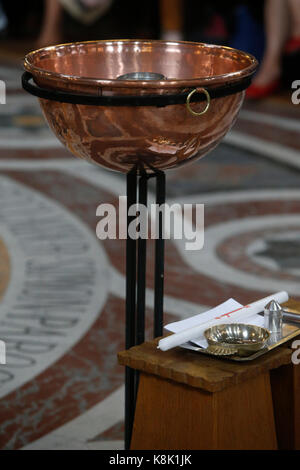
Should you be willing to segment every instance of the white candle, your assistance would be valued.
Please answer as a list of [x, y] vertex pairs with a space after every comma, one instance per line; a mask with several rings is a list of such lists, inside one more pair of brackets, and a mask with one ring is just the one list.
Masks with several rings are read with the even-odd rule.
[[217, 324], [226, 323], [230, 323], [245, 322], [248, 318], [263, 311], [267, 303], [274, 299], [280, 304], [286, 302], [289, 297], [287, 292], [283, 291], [266, 297], [236, 310], [232, 312], [226, 312], [222, 315], [214, 318], [210, 321], [205, 322], [192, 328], [189, 328], [179, 333], [174, 334], [160, 340], [158, 344], [158, 350], [166, 351], [187, 342], [201, 337], [205, 330]]

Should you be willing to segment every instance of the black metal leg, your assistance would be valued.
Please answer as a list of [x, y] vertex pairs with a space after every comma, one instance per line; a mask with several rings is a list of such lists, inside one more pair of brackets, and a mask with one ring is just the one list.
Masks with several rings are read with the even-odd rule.
[[[128, 216], [128, 209], [137, 202], [137, 185], [139, 188], [139, 203], [147, 207], [147, 194], [148, 178], [151, 176], [157, 178], [156, 195], [156, 203], [160, 205], [165, 204], [165, 176], [163, 172], [155, 172], [150, 175], [144, 173], [139, 179], [139, 186], [136, 169], [127, 174], [127, 231], [126, 254], [126, 350], [145, 341], [145, 305], [146, 283], [146, 254], [147, 240], [140, 238], [137, 240], [130, 237], [128, 231], [129, 225], [135, 218], [135, 216]], [[161, 336], [163, 327], [164, 259], [163, 216], [159, 213], [158, 227], [159, 237], [155, 245], [155, 281], [154, 304], [154, 337]], [[125, 373], [125, 449], [129, 450], [131, 439], [139, 378], [138, 372], [132, 369], [127, 367]]]
[[[126, 332], [126, 349], [128, 349], [135, 345], [136, 306], [136, 241], [130, 238], [129, 234], [127, 232], [126, 251]], [[134, 416], [135, 402], [135, 379], [136, 373], [133, 369], [126, 367], [125, 372], [125, 449], [129, 449], [130, 445], [132, 430]], [[137, 196], [137, 175], [135, 170], [127, 174], [127, 230], [130, 223], [135, 217], [128, 217], [128, 210], [131, 205], [136, 204]]]
[[[164, 246], [165, 246], [163, 234], [163, 216], [161, 212], [159, 213], [158, 228], [159, 237], [156, 241], [155, 252], [155, 281], [154, 304], [154, 337], [162, 336], [163, 332], [163, 306], [164, 284]], [[165, 180], [165, 174], [161, 172], [157, 174], [156, 203], [159, 205], [165, 204], [166, 185]]]
[[[139, 237], [137, 244], [138, 244], [137, 267], [137, 304], [136, 327], [136, 345], [142, 344], [145, 339], [145, 307], [146, 285], [146, 248], [147, 240]], [[147, 208], [147, 188], [148, 178], [145, 173], [139, 180], [139, 204], [143, 205]], [[139, 372], [136, 370], [135, 381], [135, 401], [136, 403], [139, 381]], [[146, 222], [142, 220], [142, 223], [148, 222], [148, 217]], [[142, 219], [142, 214], [140, 214], [140, 218]]]
[[[146, 283], [146, 246], [147, 240], [139, 237], [138, 244], [138, 256], [137, 267], [138, 271], [137, 280], [137, 320], [136, 343], [137, 345], [143, 343], [145, 339], [145, 305]], [[139, 203], [147, 207], [147, 182], [148, 180], [147, 175], [143, 175], [140, 179], [139, 184]]]

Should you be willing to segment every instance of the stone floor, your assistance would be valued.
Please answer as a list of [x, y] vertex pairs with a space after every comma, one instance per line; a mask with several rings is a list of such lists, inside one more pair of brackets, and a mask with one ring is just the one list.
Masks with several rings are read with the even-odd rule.
[[[123, 241], [99, 241], [96, 237], [96, 208], [102, 201], [117, 204], [119, 195], [125, 195], [125, 178], [74, 159], [59, 143], [45, 125], [37, 101], [20, 90], [20, 67], [4, 60], [0, 66], [0, 78], [7, 82], [8, 96], [7, 105], [0, 105], [0, 335], [7, 345], [7, 365], [0, 365], [0, 449], [121, 449], [123, 445], [123, 420], [124, 404], [123, 369], [117, 364], [116, 353], [124, 348], [124, 303], [125, 289], [124, 262], [125, 246]], [[235, 127], [218, 148], [198, 163], [167, 173], [168, 202], [205, 203], [205, 248], [198, 252], [187, 252], [181, 240], [167, 241], [166, 248], [165, 322], [198, 313], [231, 297], [244, 304], [284, 288], [292, 295], [299, 298], [300, 252], [300, 107], [291, 104], [288, 92], [257, 104], [245, 104]], [[149, 269], [147, 283], [147, 325], [150, 332], [153, 298], [152, 254], [154, 245], [149, 243]]]

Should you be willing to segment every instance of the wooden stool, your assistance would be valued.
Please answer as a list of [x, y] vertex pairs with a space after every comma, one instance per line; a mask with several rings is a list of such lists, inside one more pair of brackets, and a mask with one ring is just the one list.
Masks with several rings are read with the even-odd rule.
[[[300, 365], [294, 365], [291, 359], [288, 364], [276, 369], [270, 371], [271, 386], [274, 406], [274, 411], [278, 443], [279, 450], [300, 450]], [[300, 312], [300, 302], [293, 299], [291, 299], [283, 305]], [[285, 343], [281, 346], [287, 349], [292, 353], [291, 347], [294, 341], [299, 341], [299, 336], [287, 343]]]
[[290, 363], [290, 364], [271, 371], [271, 384], [273, 396], [275, 421], [276, 425], [278, 442], [278, 448], [281, 450], [300, 450], [300, 365], [296, 366]]
[[[252, 362], [242, 363], [217, 359], [179, 348], [164, 352], [157, 349], [157, 339], [132, 348], [118, 354], [119, 363], [141, 371], [131, 446], [131, 450], [162, 449], [168, 450], [219, 449], [277, 449], [277, 440], [275, 422], [284, 427], [287, 423], [282, 415], [282, 404], [291, 390], [278, 397], [281, 377], [293, 369], [291, 362], [291, 350], [287, 347], [280, 347]], [[276, 404], [273, 408], [270, 374], [271, 370]]]

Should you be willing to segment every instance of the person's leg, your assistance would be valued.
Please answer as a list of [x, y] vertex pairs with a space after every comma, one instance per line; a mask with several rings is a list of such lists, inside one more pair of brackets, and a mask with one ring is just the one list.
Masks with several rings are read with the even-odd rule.
[[161, 33], [161, 38], [165, 40], [183, 40], [183, 27], [184, 5], [182, 0], [160, 0], [160, 11]]
[[37, 47], [42, 47], [55, 44], [61, 42], [62, 36], [61, 30], [62, 8], [59, 0], [45, 0], [44, 13], [44, 17], [41, 31], [39, 36], [37, 40]]
[[289, 5], [291, 14], [291, 32], [290, 36], [293, 37], [297, 38], [296, 37], [300, 38], [300, 0], [288, 0]]
[[266, 43], [266, 47], [264, 55], [259, 71], [256, 76], [253, 83], [257, 86], [266, 86], [280, 78], [281, 69], [281, 58], [284, 46], [288, 35], [289, 19], [289, 6], [287, 0], [265, 0], [265, 23]]

